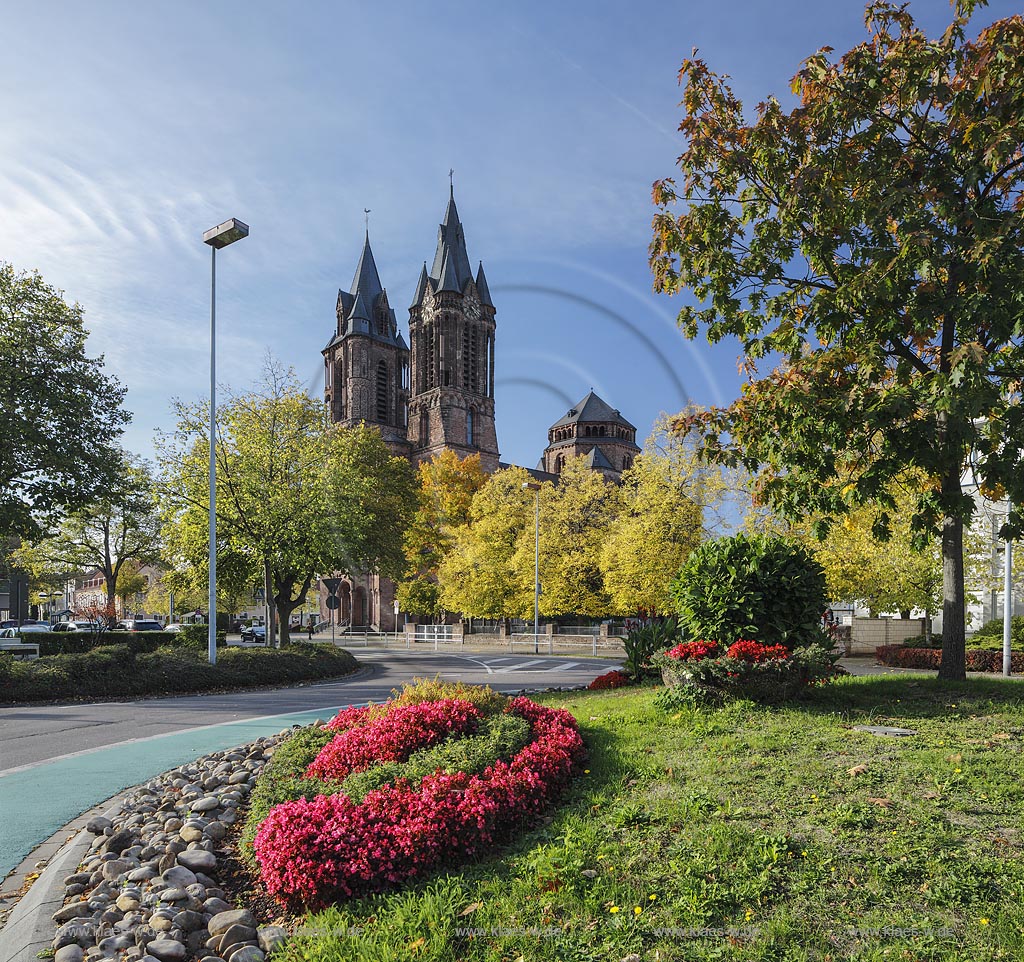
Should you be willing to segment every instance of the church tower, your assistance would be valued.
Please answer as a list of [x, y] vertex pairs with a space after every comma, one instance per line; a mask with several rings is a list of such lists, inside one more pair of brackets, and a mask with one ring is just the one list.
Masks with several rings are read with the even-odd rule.
[[499, 456], [494, 417], [494, 356], [495, 312], [481, 262], [474, 279], [452, 189], [444, 219], [439, 228], [436, 252], [429, 274], [424, 263], [410, 310], [411, 375], [408, 423], [408, 434], [412, 457], [418, 463], [450, 449], [463, 458], [479, 453], [482, 467], [489, 472], [497, 471]]
[[352, 427], [363, 422], [377, 426], [390, 449], [397, 455], [408, 456], [407, 423], [409, 375], [409, 350], [397, 326], [395, 311], [390, 306], [376, 268], [367, 233], [350, 291], [339, 290], [336, 308], [337, 325], [335, 334], [322, 352], [325, 360], [325, 400], [332, 420]]

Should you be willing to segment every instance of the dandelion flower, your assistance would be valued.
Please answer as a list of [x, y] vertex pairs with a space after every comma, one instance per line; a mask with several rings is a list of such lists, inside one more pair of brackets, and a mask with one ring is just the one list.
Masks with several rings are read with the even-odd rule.
[[614, 905], [610, 907], [609, 911], [611, 914], [615, 914], [619, 912], [620, 908]]
[[639, 906], [635, 906], [633, 912], [634, 910], [634, 914], [638, 916], [642, 913], [642, 908]]

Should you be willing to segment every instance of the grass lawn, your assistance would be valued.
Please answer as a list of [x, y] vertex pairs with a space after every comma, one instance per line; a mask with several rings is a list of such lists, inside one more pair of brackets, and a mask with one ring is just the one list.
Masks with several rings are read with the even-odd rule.
[[[655, 707], [652, 688], [565, 694], [538, 699], [574, 712], [591, 752], [588, 771], [552, 819], [493, 858], [397, 893], [357, 901], [310, 917], [281, 959], [293, 960], [624, 960], [979, 960], [1024, 959], [1024, 764], [1024, 683], [985, 679], [944, 687], [928, 677], [847, 677], [794, 706], [771, 710], [747, 703], [667, 714]], [[896, 739], [852, 731], [860, 723], [913, 728], [917, 736]]]

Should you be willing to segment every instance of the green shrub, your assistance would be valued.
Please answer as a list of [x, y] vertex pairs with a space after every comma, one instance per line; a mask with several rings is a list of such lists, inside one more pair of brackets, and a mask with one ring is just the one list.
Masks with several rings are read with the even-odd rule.
[[239, 850], [241, 856], [255, 871], [256, 865], [252, 847], [258, 828], [274, 806], [300, 798], [312, 799], [322, 794], [331, 794], [340, 791], [340, 782], [303, 778], [303, 774], [325, 745], [337, 736], [337, 732], [313, 726], [298, 730], [290, 739], [279, 744], [270, 760], [262, 769], [250, 798], [247, 815], [241, 832]]
[[[967, 641], [969, 647], [990, 650], [1002, 650], [1003, 640], [1003, 620], [1001, 617], [987, 622], [976, 632]], [[1024, 616], [1011, 616], [1011, 649], [1024, 649]]]
[[625, 657], [624, 670], [633, 680], [638, 681], [647, 676], [657, 676], [658, 670], [650, 663], [653, 656], [681, 640], [681, 633], [675, 618], [654, 621], [630, 630], [623, 642]]
[[439, 770], [472, 774], [479, 774], [497, 760], [508, 761], [528, 743], [531, 732], [529, 723], [521, 717], [499, 713], [486, 719], [483, 731], [476, 735], [450, 740], [415, 753], [405, 763], [385, 762], [349, 775], [342, 783], [341, 790], [355, 802], [361, 802], [369, 792], [400, 779], [407, 779], [413, 788], [417, 788], [423, 778]]
[[671, 595], [677, 607], [683, 632], [691, 638], [713, 640], [727, 646], [740, 639], [754, 640], [767, 645], [782, 644], [791, 647], [822, 643], [821, 614], [826, 609], [825, 575], [821, 566], [806, 549], [779, 537], [740, 535], [703, 543], [692, 552], [671, 586]]
[[503, 711], [508, 702], [507, 696], [495, 691], [488, 686], [467, 684], [460, 681], [454, 682], [443, 681], [438, 675], [431, 679], [418, 677], [403, 685], [401, 692], [394, 690], [394, 703], [405, 706], [444, 699], [460, 699], [468, 701], [485, 715], [489, 716]]
[[114, 645], [127, 646], [136, 653], [154, 651], [168, 640], [168, 633], [160, 631], [138, 632], [110, 631], [105, 630], [98, 632], [34, 632], [24, 637], [25, 642], [38, 644], [40, 656], [49, 656], [65, 654], [81, 654], [102, 647]]
[[[41, 657], [37, 661], [15, 662], [5, 676], [0, 674], [0, 702], [81, 699], [247, 688], [337, 677], [353, 670], [358, 664], [349, 652], [331, 647], [288, 646], [279, 650], [227, 648], [220, 651], [217, 665], [209, 665], [200, 653], [179, 646], [161, 647], [154, 651], [137, 651], [128, 643], [101, 646], [87, 652]], [[120, 633], [116, 640], [131, 642], [130, 633]]]
[[[185, 625], [177, 632], [167, 634], [173, 637], [172, 645], [203, 654], [208, 654], [208, 638], [209, 626], [205, 624], [194, 624], [192, 625]], [[218, 630], [216, 636], [216, 644], [218, 648], [226, 645], [226, 632]]]

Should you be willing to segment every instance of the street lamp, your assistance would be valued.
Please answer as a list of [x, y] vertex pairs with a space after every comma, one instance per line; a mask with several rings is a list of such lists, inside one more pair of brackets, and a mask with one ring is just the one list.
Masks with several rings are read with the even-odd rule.
[[203, 233], [203, 241], [211, 247], [210, 389], [209, 464], [209, 606], [208, 655], [210, 664], [216, 664], [216, 518], [215, 497], [216, 473], [215, 454], [216, 372], [215, 359], [216, 251], [248, 236], [249, 226], [233, 218]]
[[534, 632], [535, 654], [539, 652], [539, 597], [540, 591], [539, 568], [539, 493], [541, 489], [541, 484], [534, 482], [522, 482], [522, 488], [535, 491], [535, 560], [534, 609]]

